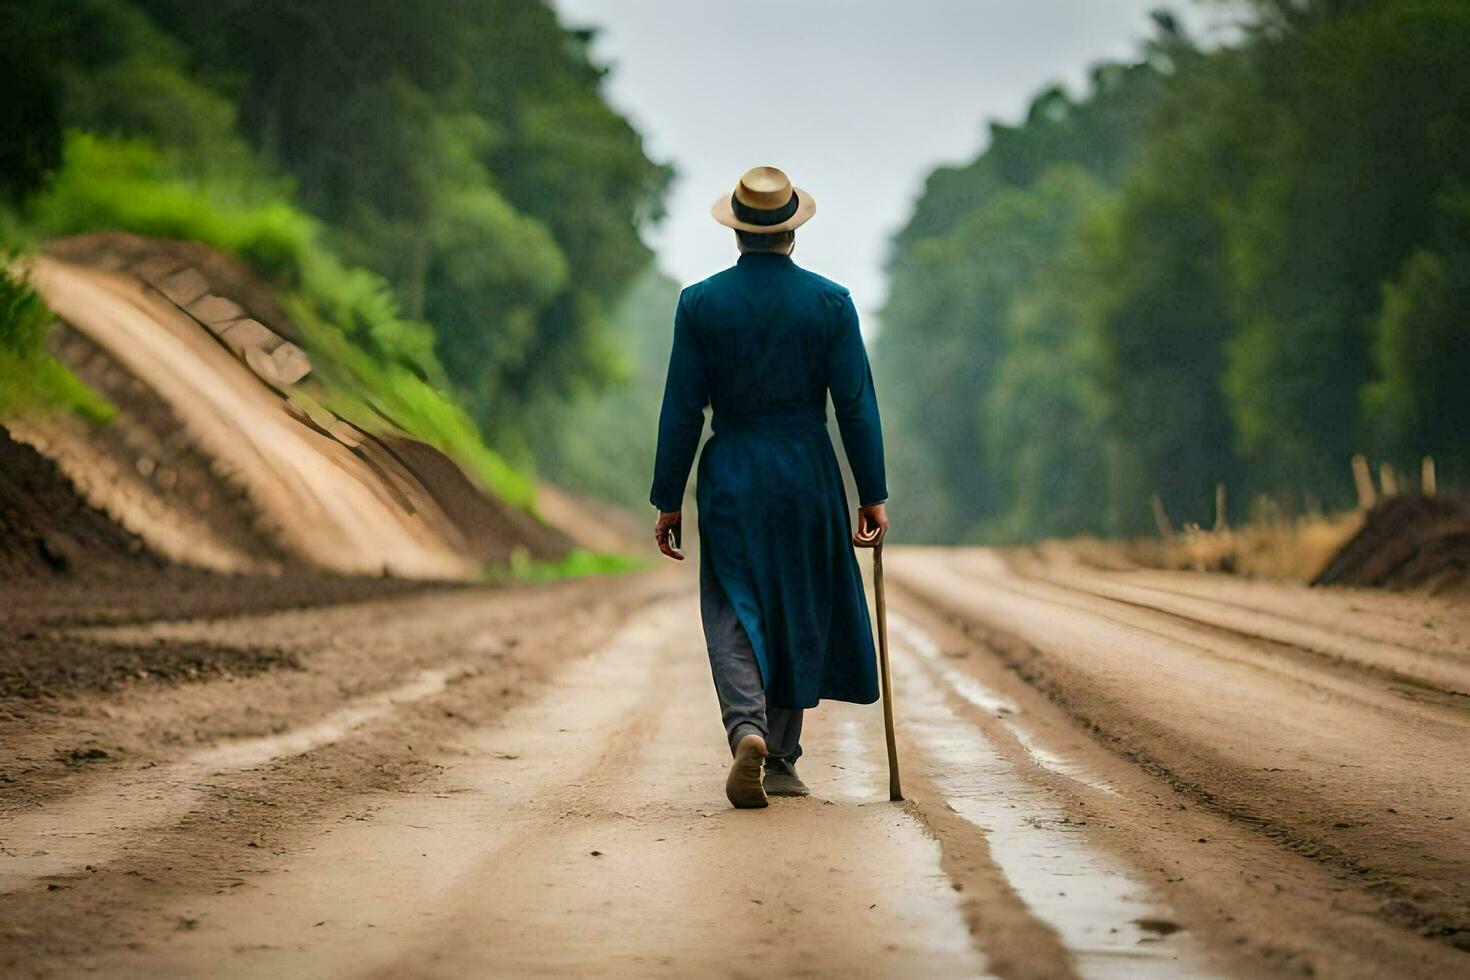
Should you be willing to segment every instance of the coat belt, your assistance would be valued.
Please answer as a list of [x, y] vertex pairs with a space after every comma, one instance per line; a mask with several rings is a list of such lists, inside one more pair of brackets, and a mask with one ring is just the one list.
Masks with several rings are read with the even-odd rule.
[[767, 411], [754, 414], [735, 416], [715, 414], [712, 420], [711, 427], [713, 432], [746, 432], [791, 433], [826, 430], [827, 423], [825, 407]]

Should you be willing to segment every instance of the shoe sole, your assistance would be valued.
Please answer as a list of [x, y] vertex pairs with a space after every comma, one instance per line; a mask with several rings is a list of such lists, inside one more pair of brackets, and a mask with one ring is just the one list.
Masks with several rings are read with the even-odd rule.
[[735, 808], [765, 808], [770, 803], [763, 787], [763, 768], [767, 750], [764, 740], [760, 735], [750, 734], [743, 737], [737, 746], [734, 760], [727, 779], [726, 792], [729, 801]]
[[768, 796], [789, 797], [805, 797], [810, 795], [811, 791], [805, 784], [799, 784], [795, 786], [782, 786], [778, 785], [773, 788], [768, 785], [764, 787]]

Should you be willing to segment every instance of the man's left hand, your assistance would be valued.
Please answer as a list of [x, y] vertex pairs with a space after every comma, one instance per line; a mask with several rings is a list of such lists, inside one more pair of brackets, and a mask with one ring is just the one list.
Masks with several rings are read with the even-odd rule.
[[886, 501], [860, 507], [857, 516], [856, 529], [853, 535], [853, 545], [862, 548], [874, 548], [880, 546], [888, 527]]
[[679, 549], [681, 534], [682, 511], [660, 512], [655, 527], [655, 538], [660, 551], [666, 556], [679, 561], [684, 560], [684, 555]]

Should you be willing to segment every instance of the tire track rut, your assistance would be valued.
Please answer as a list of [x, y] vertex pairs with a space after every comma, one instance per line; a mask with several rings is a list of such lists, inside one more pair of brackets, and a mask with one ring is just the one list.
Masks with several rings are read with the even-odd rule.
[[[1344, 885], [1369, 896], [1381, 920], [1459, 950], [1470, 943], [1470, 897], [1465, 894], [1467, 787], [1455, 745], [1463, 745], [1467, 718], [1457, 703], [1408, 697], [1359, 665], [1341, 670], [1319, 652], [1290, 647], [1141, 603], [1136, 594], [1123, 601], [1088, 589], [1066, 588], [1029, 568], [1023, 577], [993, 555], [914, 549], [892, 563], [905, 593], [966, 629], [1018, 676], [1071, 716], [1081, 728], [1175, 791], [1278, 845], [1330, 868]], [[1249, 645], [1244, 662], [1227, 648]]]

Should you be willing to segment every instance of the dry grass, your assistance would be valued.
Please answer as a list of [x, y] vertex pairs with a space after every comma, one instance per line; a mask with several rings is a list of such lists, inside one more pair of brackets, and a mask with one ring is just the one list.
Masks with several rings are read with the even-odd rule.
[[1128, 558], [1138, 564], [1169, 569], [1233, 573], [1254, 578], [1307, 582], [1313, 579], [1362, 525], [1362, 513], [1351, 512], [1333, 515], [1255, 522], [1233, 529], [1213, 531], [1191, 528], [1166, 540], [1139, 540], [1123, 545]]

